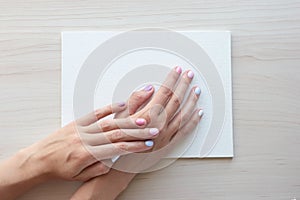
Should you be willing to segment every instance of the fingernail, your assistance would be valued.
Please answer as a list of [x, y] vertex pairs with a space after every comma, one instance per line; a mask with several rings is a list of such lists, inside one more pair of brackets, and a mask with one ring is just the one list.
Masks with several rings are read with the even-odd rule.
[[146, 120], [142, 118], [137, 118], [136, 120], [136, 124], [140, 126], [141, 126], [146, 124]]
[[176, 66], [176, 68], [175, 69], [178, 74], [180, 74], [182, 72], [182, 68], [180, 66]]
[[158, 134], [159, 132], [160, 131], [156, 128], [151, 128], [149, 132], [150, 132], [150, 134], [154, 136]]
[[152, 85], [149, 85], [145, 87], [144, 90], [147, 91], [151, 91], [153, 87]]
[[145, 145], [149, 147], [152, 147], [154, 144], [155, 143], [151, 140], [147, 140], [146, 142], [145, 140]]
[[202, 90], [198, 87], [197, 86], [194, 90], [194, 91], [196, 95], [200, 95], [201, 91]]
[[194, 77], [194, 73], [190, 70], [187, 74], [187, 75], [189, 78], [193, 78]]
[[199, 110], [198, 115], [201, 117], [203, 114], [203, 110]]
[[112, 158], [111, 160], [114, 164], [120, 157], [120, 156], [116, 156]]
[[118, 106], [121, 107], [125, 106], [125, 102], [120, 102], [119, 101]]

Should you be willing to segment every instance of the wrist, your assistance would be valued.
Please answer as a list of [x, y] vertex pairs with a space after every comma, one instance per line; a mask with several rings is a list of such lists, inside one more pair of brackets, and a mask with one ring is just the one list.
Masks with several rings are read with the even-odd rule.
[[[105, 192], [101, 193], [104, 195], [100, 196], [104, 199], [115, 199], [128, 187], [130, 183], [134, 178], [137, 174], [124, 172], [113, 169], [108, 173], [108, 174], [103, 177], [103, 183], [102, 188], [105, 188]], [[108, 183], [110, 184], [105, 184]], [[100, 188], [102, 187], [97, 187]]]
[[43, 171], [42, 167], [43, 165], [38, 161], [34, 155], [34, 152], [31, 152], [31, 147], [18, 151], [14, 156], [13, 156], [7, 160], [3, 161], [0, 165], [0, 178], [1, 176], [0, 185], [0, 195], [5, 199], [13, 199], [25, 192], [36, 185], [46, 180], [46, 175]]
[[33, 145], [19, 151], [14, 157], [16, 160], [16, 165], [17, 169], [16, 170], [20, 171], [22, 173], [26, 173], [26, 175], [23, 180], [29, 180], [41, 182], [46, 180], [48, 176], [48, 172], [46, 167], [47, 165], [41, 158], [39, 155], [39, 152], [37, 148], [35, 148], [35, 145]]
[[117, 198], [127, 187], [136, 174], [129, 173], [118, 171], [114, 169], [111, 169], [110, 172], [104, 175], [97, 177], [86, 182], [75, 192], [71, 199], [71, 200], [92, 199], [101, 199], [112, 200]]

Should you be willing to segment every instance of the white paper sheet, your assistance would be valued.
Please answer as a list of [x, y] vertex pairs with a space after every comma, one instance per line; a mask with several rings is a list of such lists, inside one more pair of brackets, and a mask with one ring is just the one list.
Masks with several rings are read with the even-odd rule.
[[[192, 85], [196, 85], [200, 86], [202, 92], [198, 106], [203, 107], [205, 113], [200, 123], [195, 137], [188, 137], [183, 143], [191, 143], [188, 149], [184, 149], [184, 144], [177, 147], [169, 156], [172, 157], [198, 158], [203, 157], [233, 157], [233, 139], [232, 116], [231, 59], [231, 45], [230, 32], [226, 31], [185, 31], [180, 33], [191, 39], [199, 45], [208, 55], [218, 71], [222, 81], [225, 93], [225, 117], [222, 131], [212, 150], [206, 155], [201, 155], [201, 149], [207, 136], [207, 133], [211, 123], [212, 113], [211, 97], [209, 95], [209, 89], [204, 82], [205, 78], [194, 69], [195, 75]], [[75, 82], [81, 67], [90, 54], [100, 45], [121, 32], [62, 32], [62, 112], [61, 114], [63, 126], [74, 119], [73, 108], [73, 99]], [[99, 81], [95, 92], [94, 107], [97, 108], [111, 103], [113, 92], [112, 88], [118, 87], [118, 82], [123, 78], [126, 73], [142, 65], [153, 64], [158, 64], [171, 67], [178, 66], [182, 66], [184, 70], [194, 68], [190, 64], [178, 56], [166, 52], [148, 49], [133, 52], [116, 60], [106, 71]], [[128, 95], [133, 91], [126, 91], [123, 93]]]

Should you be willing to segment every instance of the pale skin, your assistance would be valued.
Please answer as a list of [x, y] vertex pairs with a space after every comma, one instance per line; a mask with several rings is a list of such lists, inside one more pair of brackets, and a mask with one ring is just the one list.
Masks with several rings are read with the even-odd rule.
[[[160, 149], [174, 141], [174, 144], [187, 134], [191, 132], [197, 125], [201, 119], [203, 112], [201, 109], [195, 109], [197, 100], [198, 100], [200, 93], [197, 87], [193, 87], [189, 94], [187, 99], [181, 110], [179, 108], [187, 91], [188, 87], [192, 80], [193, 76], [189, 70], [180, 76], [182, 70], [176, 70], [176, 67], [168, 76], [165, 83], [169, 88], [162, 87], [145, 107], [138, 111], [133, 109], [129, 112], [125, 110], [119, 113], [120, 117], [125, 117], [129, 115], [137, 117], [142, 117], [148, 120], [150, 125], [154, 123], [160, 129], [160, 133], [158, 137], [154, 139], [154, 147], [150, 151], [154, 151]], [[108, 173], [102, 176], [96, 177], [86, 182], [75, 192], [71, 198], [73, 200], [94, 200], [103, 199], [107, 200], [114, 199], [124, 190], [126, 189], [129, 184], [138, 173], [131, 173], [124, 171], [120, 171], [112, 168]], [[164, 117], [166, 121], [162, 124], [151, 121], [151, 119], [159, 119], [156, 121], [161, 121], [160, 118], [162, 114], [154, 112], [154, 116], [149, 115], [149, 109], [155, 107], [155, 105], [161, 105], [165, 108]], [[141, 162], [135, 157], [134, 159], [130, 159], [131, 155], [124, 156], [115, 163], [115, 165], [122, 165], [135, 162], [139, 166]], [[160, 160], [164, 155], [163, 153], [150, 158], [150, 162], [146, 163], [146, 167], [142, 166], [141, 170], [152, 166]], [[174, 90], [174, 93], [169, 91], [169, 89]], [[130, 105], [130, 100], [127, 105]], [[146, 162], [143, 159], [143, 164]], [[174, 86], [178, 83], [177, 87]], [[130, 162], [125, 161], [130, 160]]]
[[[153, 87], [149, 86], [144, 90], [133, 93], [126, 104], [114, 104], [97, 110], [73, 122], [53, 133], [46, 138], [20, 151], [13, 156], [0, 164], [0, 193], [1, 199], [14, 199], [38, 184], [47, 180], [55, 178], [74, 181], [86, 181], [73, 195], [72, 199], [114, 199], [123, 191], [138, 172], [130, 173], [111, 169], [103, 163], [120, 154], [121, 158], [113, 165], [130, 167], [128, 164], [134, 156], [129, 153], [140, 152], [150, 152], [161, 149], [167, 145], [178, 141], [196, 127], [201, 118], [203, 111], [195, 108], [200, 92], [199, 88], [193, 87], [183, 105], [183, 100], [193, 76], [192, 71], [181, 72], [181, 67], [176, 67], [169, 74], [164, 84], [147, 104], [147, 102], [154, 93]], [[148, 162], [141, 167], [140, 171], [157, 163], [165, 154], [160, 154], [153, 156], [149, 156]], [[102, 119], [110, 114], [115, 114], [115, 119]]]
[[[110, 159], [115, 156], [124, 154], [128, 152], [133, 152], [144, 151], [153, 147], [145, 145], [145, 141], [133, 141], [130, 137], [125, 134], [124, 130], [130, 130], [133, 134], [143, 136], [150, 139], [157, 136], [149, 134], [149, 128], [145, 128], [146, 122], [141, 119], [136, 119], [139, 125], [132, 123], [132, 118], [114, 119], [99, 121], [98, 120], [114, 112], [118, 112], [125, 109], [126, 106], [113, 105], [107, 106], [96, 111], [92, 114], [87, 115], [76, 122], [73, 122], [53, 133], [46, 138], [26, 148], [21, 150], [15, 155], [9, 159], [1, 163], [0, 168], [0, 195], [2, 199], [13, 199], [35, 185], [46, 180], [54, 178], [58, 178], [66, 180], [74, 180], [85, 181], [94, 177], [107, 173], [109, 169], [106, 165], [102, 164], [100, 160]], [[119, 140], [114, 135], [122, 135], [126, 135]], [[99, 128], [95, 132], [95, 127]], [[119, 125], [119, 128], [113, 128]], [[95, 115], [96, 118], [90, 117]], [[104, 123], [106, 125], [101, 128]]]

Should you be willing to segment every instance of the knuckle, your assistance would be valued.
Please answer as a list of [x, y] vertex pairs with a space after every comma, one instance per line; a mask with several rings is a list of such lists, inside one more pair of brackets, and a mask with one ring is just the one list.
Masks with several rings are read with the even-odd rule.
[[145, 119], [147, 124], [151, 122], [152, 120], [150, 116], [145, 114], [140, 116], [142, 117], [140, 118], [144, 118]]
[[76, 175], [75, 173], [77, 173], [71, 170], [63, 170], [62, 172], [58, 172], [58, 174], [64, 177], [68, 180], [72, 180], [78, 177]]
[[112, 125], [109, 120], [105, 120], [101, 122], [99, 123], [101, 124], [99, 124], [101, 128], [103, 131], [110, 130], [112, 129]]
[[84, 151], [86, 150], [82, 151], [79, 153], [78, 153], [77, 157], [78, 155], [78, 159], [79, 163], [84, 163], [86, 160], [90, 158], [90, 154], [86, 151]]
[[88, 160], [89, 156], [89, 154], [85, 151], [83, 151], [79, 150], [81, 151], [76, 151], [72, 152], [67, 155], [66, 160], [68, 162], [74, 163], [74, 165], [78, 167], [79, 166], [80, 166]]
[[109, 166], [108, 168], [107, 166], [106, 168], [103, 172], [103, 174], [107, 174], [110, 170]]
[[119, 143], [117, 147], [121, 150], [124, 151], [128, 151], [129, 147], [129, 145], [127, 143], [123, 142], [121, 143]]
[[138, 101], [142, 96], [143, 95], [139, 92], [138, 91], [134, 92], [131, 96], [130, 99], [134, 101]]
[[190, 115], [188, 113], [184, 113], [186, 114], [183, 114], [180, 122], [179, 123], [185, 122], [189, 120], [190, 119]]
[[116, 130], [115, 129], [111, 135], [110, 140], [113, 141], [119, 141], [123, 139], [124, 139], [124, 135], [122, 131], [119, 129]]
[[191, 121], [193, 125], [197, 125], [198, 123], [198, 119], [195, 117], [194, 116], [191, 120]]
[[76, 135], [71, 136], [70, 143], [70, 145], [81, 145], [82, 143], [82, 141], [80, 137], [76, 134]]
[[180, 99], [177, 97], [173, 97], [172, 99], [172, 103], [174, 106], [179, 107], [181, 102], [180, 103]]
[[188, 84], [186, 85], [190, 84], [191, 80], [192, 79], [188, 77], [187, 74], [181, 78], [183, 79], [183, 84]]
[[77, 133], [79, 134], [88, 132], [90, 128], [90, 124], [89, 126], [78, 127], [77, 129]]
[[158, 129], [161, 134], [167, 126], [167, 124], [165, 120], [158, 120], [160, 121], [156, 121], [156, 123], [153, 123], [153, 126]]
[[170, 137], [170, 135], [166, 135], [164, 136], [159, 140], [161, 141], [157, 144], [157, 148], [159, 149], [163, 147], [169, 143], [171, 135]]
[[197, 104], [196, 103], [198, 99], [198, 96], [194, 94], [193, 93], [191, 100], [193, 104]]
[[166, 131], [166, 127], [164, 126], [158, 126], [159, 133], [162, 133]]
[[103, 116], [104, 110], [102, 109], [96, 109], [94, 112], [95, 117], [98, 119], [99, 119], [102, 114]]
[[138, 93], [137, 92], [134, 96], [134, 100], [138, 101], [139, 100], [143, 97], [142, 94]]
[[91, 177], [85, 176], [86, 177], [82, 177], [77, 181], [81, 181], [85, 182], [91, 179]]
[[[76, 122], [69, 123], [71, 124], [66, 125], [65, 129], [58, 130], [58, 133], [65, 134], [69, 136], [71, 136], [69, 135], [73, 136], [75, 132], [75, 135], [79, 133], [83, 130], [83, 127], [79, 125], [79, 123], [75, 121]], [[68, 130], [69, 131], [64, 131], [64, 130]]]
[[73, 177], [69, 179], [66, 180], [75, 181], [85, 181], [82, 177], [78, 177], [76, 176], [74, 177]]
[[164, 92], [163, 92], [165, 96], [170, 97], [173, 93], [171, 89], [166, 87], [165, 88]]
[[103, 174], [105, 174], [109, 172], [110, 170], [110, 168], [104, 164], [102, 162], [100, 165], [100, 172]]

